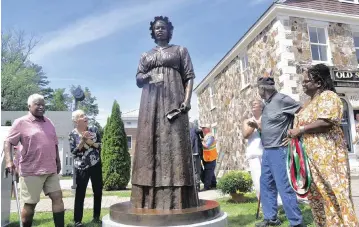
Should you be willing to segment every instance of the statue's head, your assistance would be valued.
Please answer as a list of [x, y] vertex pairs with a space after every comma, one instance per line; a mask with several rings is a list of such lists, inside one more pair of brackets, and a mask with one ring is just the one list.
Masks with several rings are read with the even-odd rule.
[[150, 22], [150, 27], [152, 40], [153, 38], [157, 44], [158, 41], [167, 41], [167, 43], [169, 43], [172, 37], [174, 27], [167, 17], [160, 16], [156, 16], [154, 19], [154, 21]]

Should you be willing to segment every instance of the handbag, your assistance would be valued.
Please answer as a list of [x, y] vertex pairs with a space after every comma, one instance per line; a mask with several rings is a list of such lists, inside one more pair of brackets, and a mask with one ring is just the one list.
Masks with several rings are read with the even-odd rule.
[[298, 138], [294, 138], [288, 143], [287, 164], [286, 162], [287, 172], [288, 178], [291, 186], [298, 196], [302, 198], [306, 197], [309, 192], [310, 187], [312, 182], [312, 176], [310, 171], [308, 158], [306, 153], [304, 144]]

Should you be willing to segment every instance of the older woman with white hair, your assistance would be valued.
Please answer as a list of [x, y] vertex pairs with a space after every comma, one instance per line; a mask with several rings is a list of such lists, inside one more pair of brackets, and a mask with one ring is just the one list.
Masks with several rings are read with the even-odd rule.
[[88, 119], [83, 110], [77, 110], [72, 113], [72, 119], [75, 124], [75, 127], [69, 136], [70, 146], [71, 151], [74, 156], [74, 163], [76, 178], [76, 191], [74, 209], [74, 224], [76, 227], [83, 226], [82, 223], [84, 200], [89, 179], [91, 179], [94, 196], [93, 223], [101, 223], [100, 218], [103, 182], [102, 181], [102, 168], [100, 155], [101, 149], [101, 140], [97, 127], [88, 127]]

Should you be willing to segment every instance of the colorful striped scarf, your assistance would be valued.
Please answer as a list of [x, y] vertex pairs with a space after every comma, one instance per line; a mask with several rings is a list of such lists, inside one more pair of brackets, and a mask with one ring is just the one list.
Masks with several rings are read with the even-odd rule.
[[291, 186], [299, 197], [303, 198], [306, 197], [309, 192], [310, 187], [312, 180], [311, 171], [310, 173], [308, 158], [306, 153], [304, 144], [297, 138], [293, 138], [288, 145], [287, 164], [287, 173], [289, 180]]

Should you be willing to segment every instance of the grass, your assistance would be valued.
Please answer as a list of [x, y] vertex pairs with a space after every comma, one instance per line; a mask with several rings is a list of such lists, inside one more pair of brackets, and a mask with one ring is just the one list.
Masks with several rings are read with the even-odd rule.
[[[50, 227], [54, 226], [52, 214], [51, 212], [36, 212], [34, 218], [33, 224], [32, 226]], [[89, 227], [99, 227], [102, 225], [100, 224], [95, 224], [91, 223], [93, 211], [92, 209], [85, 209], [84, 211], [83, 218], [83, 222], [84, 226]], [[10, 222], [12, 223], [8, 226], [10, 227], [18, 227], [19, 225], [19, 221], [17, 213], [11, 213], [10, 218]], [[73, 210], [67, 210], [65, 213], [65, 226], [73, 223]], [[109, 209], [102, 208], [101, 213], [101, 218], [109, 213]]]
[[69, 176], [59, 175], [60, 180], [71, 180], [72, 178], [72, 176]]
[[[235, 203], [229, 199], [221, 199], [217, 200], [220, 204], [222, 210], [228, 214], [228, 219], [229, 227], [253, 227], [255, 223], [259, 222], [261, 220], [256, 220], [255, 217], [257, 205], [257, 201], [254, 194], [246, 194], [246, 202], [241, 204]], [[35, 214], [34, 221], [34, 226], [53, 226], [52, 212], [39, 212]], [[300, 205], [304, 218], [304, 223], [310, 226], [314, 226], [312, 215], [309, 206], [305, 205]], [[92, 220], [92, 209], [85, 209], [84, 212], [83, 222], [85, 226], [94, 227], [101, 225], [94, 225], [89, 222]], [[288, 226], [289, 224], [285, 216], [285, 213], [281, 207], [279, 210], [279, 219], [284, 223], [280, 226]], [[67, 210], [65, 216], [65, 224], [72, 223], [73, 215], [73, 210]], [[18, 218], [16, 213], [12, 213], [10, 218], [11, 222], [18, 222]], [[109, 213], [109, 209], [102, 209], [101, 214], [103, 216]], [[13, 223], [9, 226], [13, 227], [18, 226], [16, 223]], [[260, 218], [263, 219], [262, 215]]]
[[[130, 197], [131, 193], [131, 191], [129, 190], [121, 190], [119, 191], [103, 191], [103, 196], [109, 196], [126, 197]], [[64, 198], [74, 197], [74, 194], [72, 192], [72, 190], [62, 190], [63, 195], [63, 199]], [[92, 189], [87, 189], [86, 192], [86, 197], [92, 197], [93, 195]], [[44, 196], [46, 195], [42, 192], [40, 196], [40, 199], [45, 199], [50, 197], [46, 196]], [[12, 199], [15, 199], [14, 193], [12, 196]]]
[[[129, 190], [121, 190], [119, 191], [103, 191], [103, 196], [111, 196], [126, 197], [130, 197], [131, 193], [131, 191]], [[63, 196], [63, 198], [74, 197], [74, 195], [72, 192], [72, 190], [62, 190]], [[86, 192], [86, 197], [91, 197], [93, 196], [93, 192], [92, 189], [87, 189]], [[42, 193], [40, 198], [49, 198]]]
[[[222, 210], [228, 214], [228, 221], [229, 227], [239, 227], [237, 226], [246, 227], [251, 227], [255, 226], [255, 223], [260, 222], [263, 218], [262, 213], [260, 216], [260, 220], [256, 220], [255, 216], [257, 208], [257, 200], [254, 194], [246, 194], [247, 201], [241, 204], [235, 203], [229, 199], [221, 199], [217, 200], [220, 204]], [[301, 204], [300, 207], [302, 211], [304, 222], [308, 227], [312, 226], [314, 227], [313, 219], [310, 207], [306, 205]], [[278, 217], [282, 222], [282, 226], [289, 226], [289, 223], [285, 215], [285, 213], [282, 207], [280, 207], [278, 213]]]

